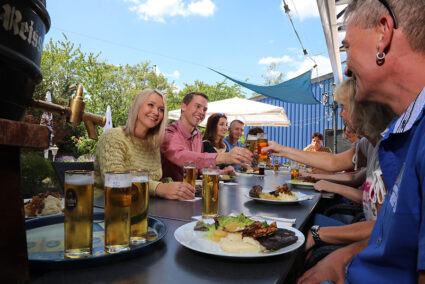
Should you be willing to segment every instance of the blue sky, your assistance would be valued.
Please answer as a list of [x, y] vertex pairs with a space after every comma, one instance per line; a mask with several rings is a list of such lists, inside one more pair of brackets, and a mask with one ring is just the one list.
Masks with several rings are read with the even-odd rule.
[[[286, 80], [310, 69], [314, 63], [305, 57], [287, 16], [283, 11], [281, 0], [74, 0], [70, 1], [58, 0], [47, 0], [47, 7], [51, 20], [51, 28], [45, 38], [45, 44], [51, 39], [55, 41], [63, 39], [62, 33], [66, 34], [69, 40], [80, 45], [85, 52], [101, 53], [101, 59], [111, 64], [133, 64], [148, 61], [157, 66], [157, 72], [161, 72], [170, 82], [174, 82], [177, 88], [182, 88], [185, 83], [192, 84], [196, 79], [212, 85], [223, 80], [222, 76], [210, 71], [207, 67], [213, 68], [237, 79], [247, 80], [255, 84], [263, 84], [267, 69], [271, 62], [279, 63], [278, 69]], [[317, 8], [316, 0], [285, 0], [291, 10], [291, 16], [305, 48], [318, 64], [318, 69], [313, 75], [322, 75], [331, 72], [326, 45]], [[249, 97], [251, 93], [245, 89], [245, 93]]]

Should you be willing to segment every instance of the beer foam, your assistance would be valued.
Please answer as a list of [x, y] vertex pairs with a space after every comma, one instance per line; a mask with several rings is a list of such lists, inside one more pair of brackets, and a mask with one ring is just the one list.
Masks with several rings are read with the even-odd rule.
[[131, 187], [132, 180], [132, 176], [130, 173], [122, 174], [115, 174], [111, 173], [113, 174], [105, 174], [105, 186], [108, 187], [120, 188]]
[[149, 180], [148, 176], [133, 176], [132, 178], [132, 182], [136, 182], [141, 183], [149, 182]]
[[65, 176], [65, 184], [79, 186], [83, 185], [94, 184], [94, 176], [92, 175], [74, 174], [69, 174]]

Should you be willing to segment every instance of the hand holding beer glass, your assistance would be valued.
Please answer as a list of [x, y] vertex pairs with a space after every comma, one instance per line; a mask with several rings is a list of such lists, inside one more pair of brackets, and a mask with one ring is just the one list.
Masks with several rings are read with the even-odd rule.
[[207, 168], [203, 168], [203, 173], [202, 171], [203, 176], [202, 199], [202, 218], [216, 217], [218, 214], [218, 205], [219, 183], [219, 167], [209, 167]]
[[94, 172], [92, 171], [73, 170], [73, 171], [65, 171], [65, 182], [64, 197], [65, 195], [64, 224], [64, 254], [65, 258], [78, 258], [92, 255], [93, 221], [93, 203], [94, 195], [93, 191], [94, 177]]
[[109, 172], [105, 173], [105, 253], [114, 253], [129, 250], [130, 236], [130, 218], [132, 175], [128, 172], [120, 172], [116, 171], [114, 172]]
[[193, 186], [191, 187], [195, 187], [196, 175], [196, 163], [193, 161], [185, 161], [183, 167], [184, 171], [183, 176], [184, 174], [184, 178], [183, 181], [191, 185]]
[[132, 176], [131, 197], [131, 207], [130, 212], [131, 216], [130, 223], [130, 243], [134, 245], [145, 243], [148, 231], [148, 215], [149, 193], [149, 173], [145, 171], [130, 170]]

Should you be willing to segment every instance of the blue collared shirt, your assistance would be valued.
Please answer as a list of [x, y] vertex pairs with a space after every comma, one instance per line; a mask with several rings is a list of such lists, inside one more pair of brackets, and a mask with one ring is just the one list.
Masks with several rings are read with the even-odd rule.
[[425, 269], [425, 151], [425, 87], [403, 114], [390, 126], [381, 142], [379, 150], [379, 160], [383, 175], [388, 191], [369, 240], [368, 246], [354, 258], [347, 269], [346, 283], [418, 283], [418, 272]]
[[[223, 141], [225, 144], [227, 148], [227, 151], [229, 151], [233, 149], [235, 147], [243, 147], [243, 146], [238, 140], [236, 144], [236, 145], [231, 144], [228, 139], [228, 136], [224, 138]], [[231, 165], [233, 166], [235, 170], [239, 170], [241, 167], [241, 166], [233, 164]]]

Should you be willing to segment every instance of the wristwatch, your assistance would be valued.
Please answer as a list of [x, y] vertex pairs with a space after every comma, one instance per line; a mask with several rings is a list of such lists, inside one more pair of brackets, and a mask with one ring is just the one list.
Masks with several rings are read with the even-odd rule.
[[311, 228], [311, 230], [312, 236], [315, 242], [317, 242], [321, 241], [319, 234], [319, 231], [318, 233], [320, 226], [318, 225], [313, 225]]

